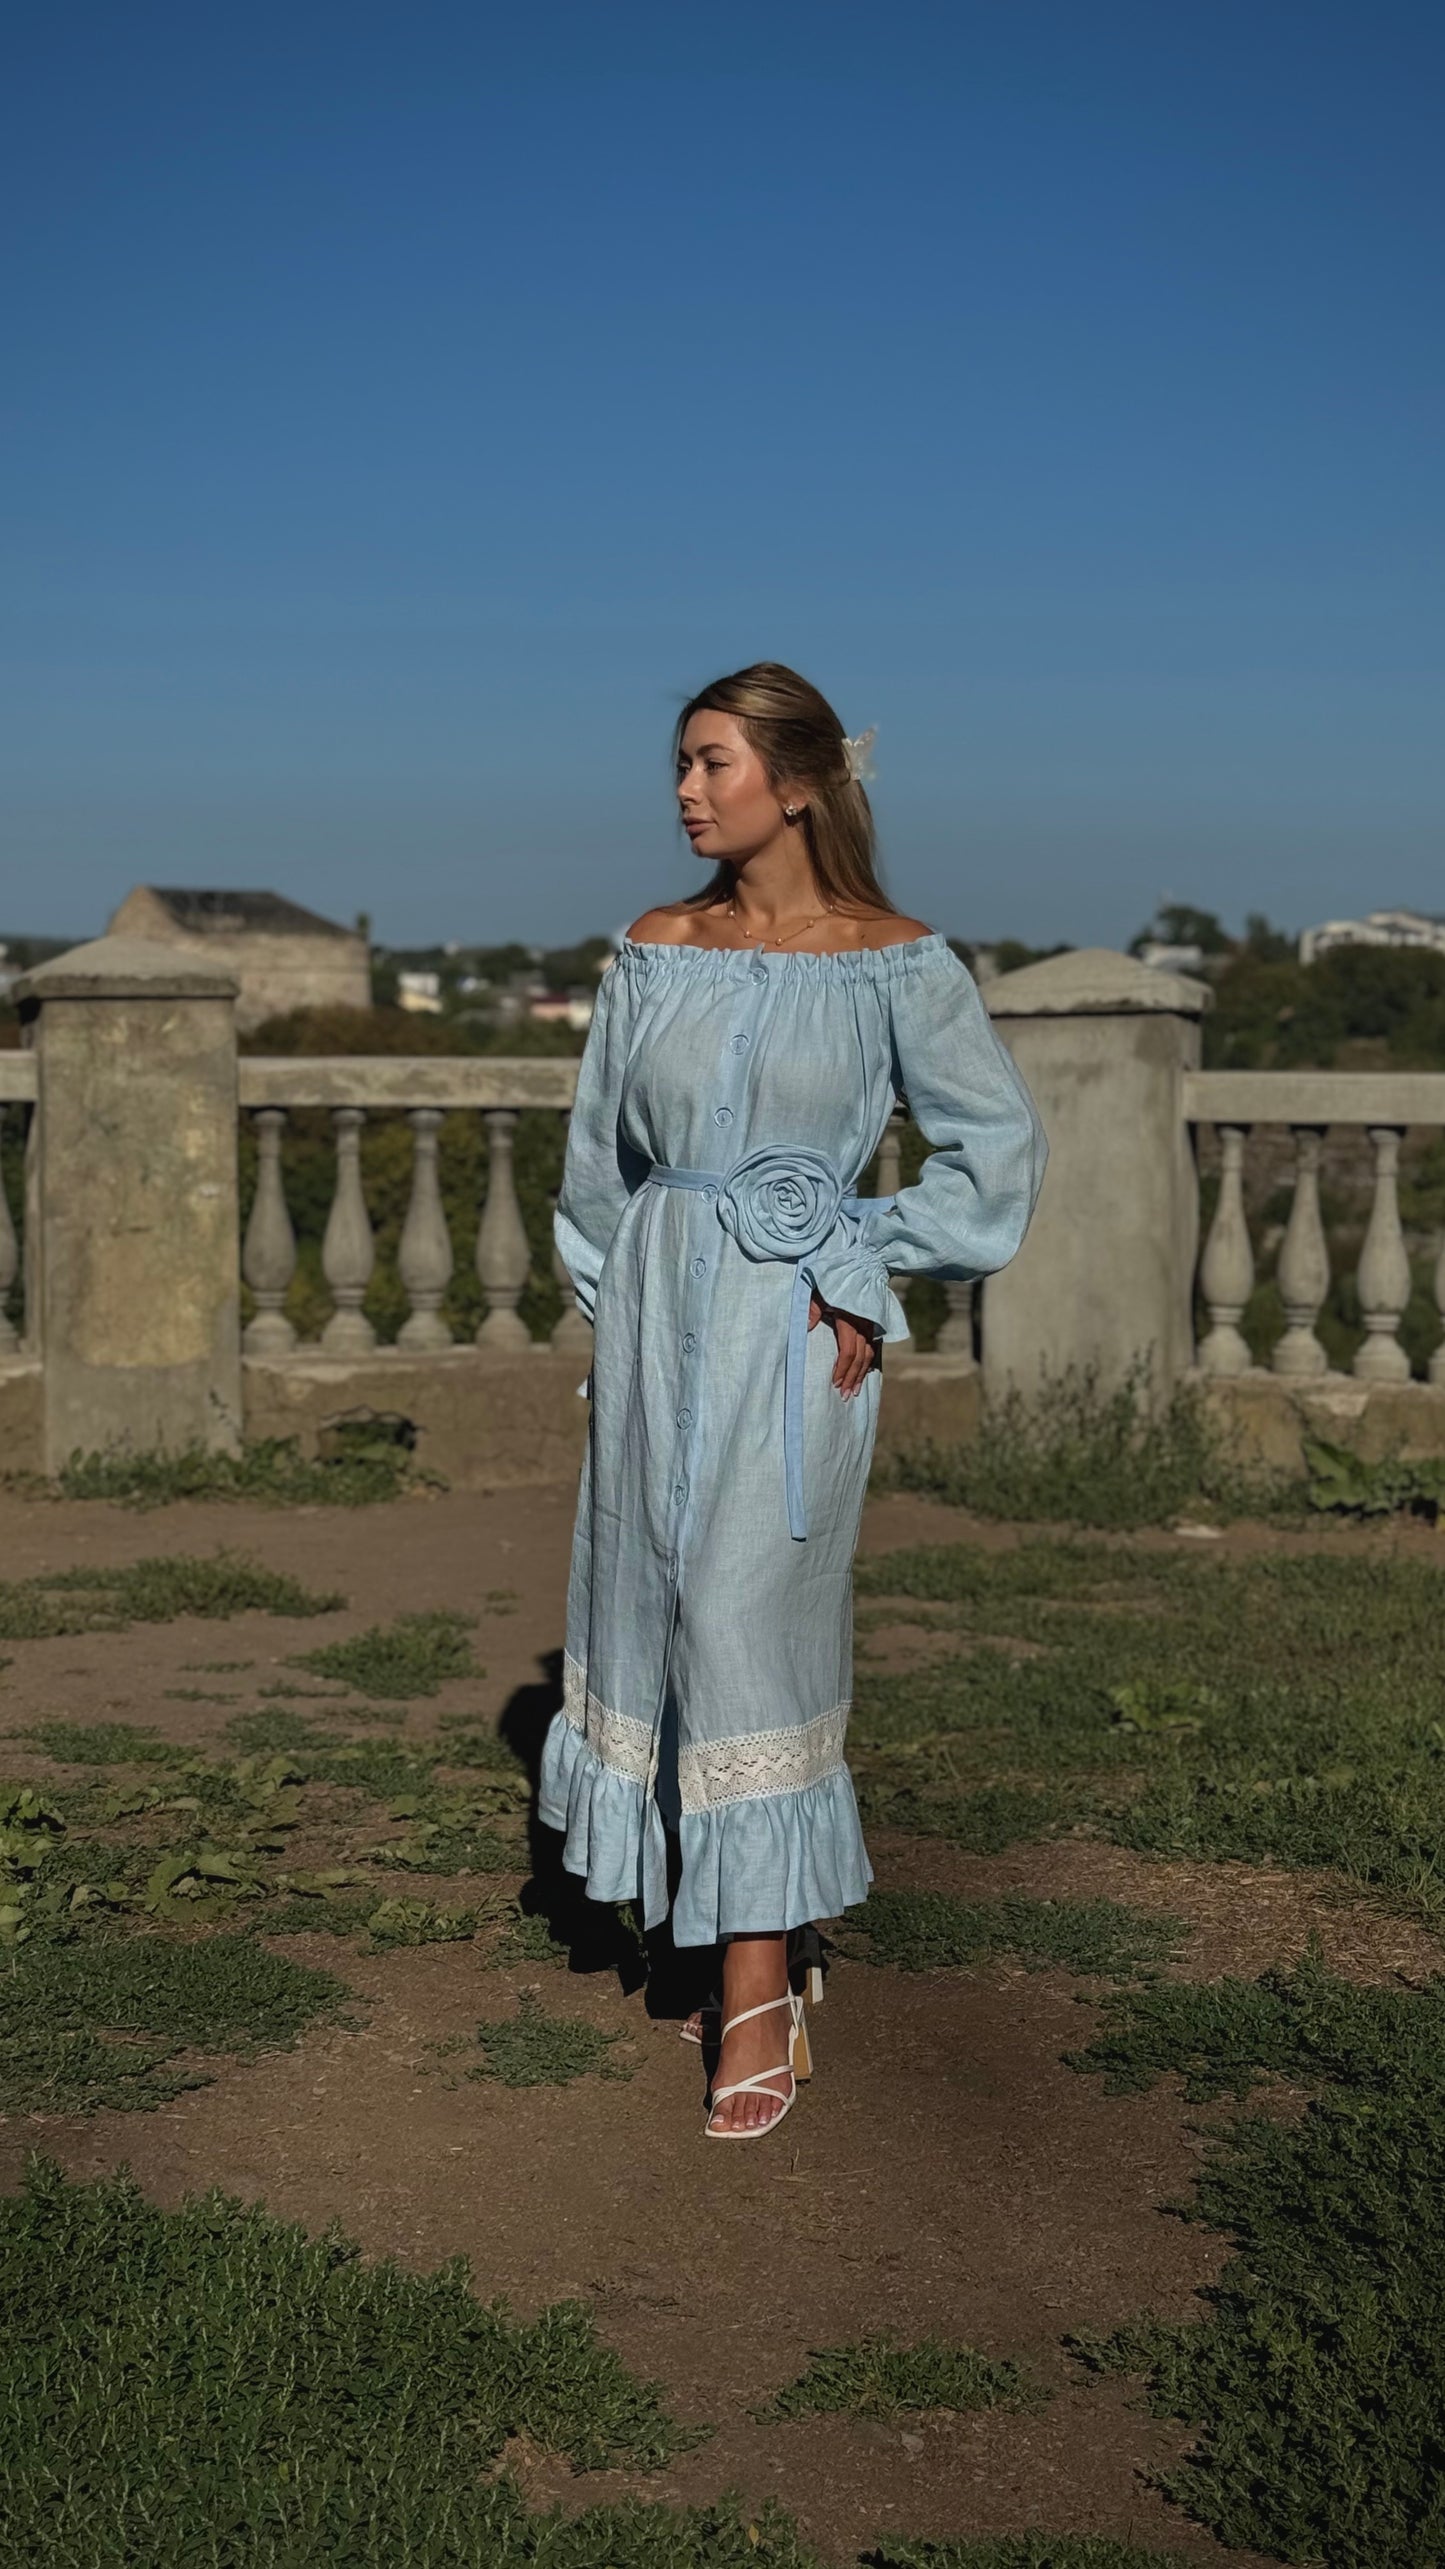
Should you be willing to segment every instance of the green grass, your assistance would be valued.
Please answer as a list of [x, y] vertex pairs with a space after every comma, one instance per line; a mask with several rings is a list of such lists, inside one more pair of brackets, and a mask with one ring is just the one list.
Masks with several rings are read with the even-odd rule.
[[212, 1934], [193, 1942], [147, 1933], [51, 1944], [39, 1938], [16, 1949], [0, 1972], [0, 2110], [19, 2113], [87, 2114], [103, 2107], [149, 2110], [205, 2079], [181, 2062], [182, 2053], [228, 2051], [244, 2055], [291, 2045], [309, 2024], [338, 2012], [347, 1994], [336, 1980], [276, 1956], [247, 1938]]
[[928, 2339], [903, 2347], [881, 2334], [856, 2343], [812, 2352], [807, 2370], [756, 2413], [766, 2420], [793, 2420], [823, 2414], [846, 2412], [891, 2423], [908, 2414], [943, 2410], [961, 2413], [1000, 2407], [1017, 2410], [1039, 2406], [1042, 2395], [1013, 2362], [986, 2357], [973, 2349]]
[[333, 1743], [306, 1718], [286, 1708], [269, 1706], [231, 1717], [225, 1725], [225, 1736], [228, 1742], [246, 1752], [330, 1747]]
[[1135, 2090], [1174, 2070], [1195, 2096], [1241, 2093], [1260, 2077], [1282, 2077], [1312, 2093], [1303, 2113], [1242, 2116], [1214, 2138], [1192, 2213], [1232, 2239], [1235, 2251], [1197, 2324], [1142, 2321], [1078, 2352], [1100, 2368], [1143, 2374], [1152, 2411], [1191, 2422], [1198, 2441], [1162, 2487], [1221, 2541], [1332, 2569], [1433, 2569], [1445, 2553], [1445, 2335], [1440, 2326], [1440, 2278], [1445, 2266], [1445, 1980], [1419, 1992], [1358, 1987], [1332, 1979], [1314, 1958], [1259, 1982], [1144, 1990], [1110, 2000], [1099, 2037], [1076, 2065], [1102, 2071], [1112, 2086]]
[[471, 2079], [496, 2080], [511, 2088], [569, 2084], [594, 2071], [606, 2078], [629, 2078], [631, 2071], [611, 2059], [612, 2048], [622, 2039], [619, 2034], [606, 2032], [578, 2020], [549, 2015], [533, 1995], [523, 1994], [514, 2017], [479, 2023], [476, 2036], [484, 2057], [463, 2072]]
[[520, 1965], [525, 1966], [541, 1965], [562, 1966], [568, 1962], [568, 1948], [565, 1942], [557, 1940], [548, 1917], [520, 1912], [513, 1903], [513, 1912], [489, 1959], [496, 1966]]
[[118, 1721], [84, 1724], [45, 1719], [20, 1728], [7, 1735], [34, 1741], [47, 1756], [60, 1763], [99, 1766], [148, 1763], [167, 1764], [183, 1763], [190, 1753], [186, 1748], [163, 1738], [149, 1728]]
[[194, 1447], [178, 1454], [75, 1454], [57, 1476], [60, 1494], [66, 1498], [103, 1500], [141, 1510], [189, 1501], [246, 1501], [274, 1506], [361, 1506], [392, 1501], [410, 1487], [444, 1486], [433, 1473], [418, 1471], [405, 1444], [378, 1435], [345, 1441], [331, 1459], [303, 1459], [297, 1439], [260, 1440], [233, 1457]]
[[793, 2535], [774, 2518], [750, 2542], [747, 2520], [730, 2507], [682, 2515], [637, 2504], [573, 2519], [530, 2514], [512, 2480], [490, 2476], [508, 2438], [520, 2435], [582, 2469], [661, 2466], [698, 2438], [666, 2415], [657, 2386], [634, 2378], [599, 2340], [584, 2305], [560, 2303], [523, 2323], [502, 2304], [478, 2304], [460, 2260], [424, 2277], [388, 2262], [367, 2265], [335, 2230], [317, 2238], [215, 2193], [163, 2214], [125, 2176], [71, 2187], [54, 2167], [32, 2162], [25, 2194], [0, 2205], [0, 2291], [9, 2315], [0, 2362], [0, 2404], [8, 2463], [0, 2503], [0, 2546], [8, 2559], [44, 2560], [65, 2569], [290, 2569], [303, 2562], [369, 2569], [454, 2569], [469, 2561], [495, 2569], [687, 2569], [687, 2563], [805, 2569]]
[[1304, 1484], [1242, 1464], [1195, 1385], [1180, 1384], [1162, 1409], [1151, 1413], [1143, 1403], [1144, 1379], [1139, 1373], [1111, 1393], [1089, 1372], [1071, 1371], [1029, 1399], [1015, 1389], [990, 1405], [975, 1439], [948, 1447], [927, 1438], [893, 1455], [875, 1473], [876, 1486], [921, 1492], [992, 1518], [1118, 1529], [1163, 1524], [1202, 1508], [1220, 1517], [1300, 1514]]
[[861, 1669], [849, 1748], [869, 1810], [944, 1834], [971, 1826], [970, 1797], [985, 1792], [984, 1829], [1023, 1821], [1022, 1793], [1041, 1793], [1040, 1827], [1085, 1822], [1124, 1845], [1157, 1855], [1327, 1868], [1428, 1915], [1445, 1914], [1445, 1711], [1440, 1682], [1445, 1566], [1417, 1557], [1300, 1555], [1231, 1560], [1085, 1541], [1030, 1544], [997, 1556], [960, 1544], [875, 1557], [857, 1566], [863, 1594], [920, 1601], [956, 1635], [956, 1650], [896, 1677]]
[[312, 1617], [340, 1609], [346, 1601], [340, 1594], [310, 1592], [293, 1578], [231, 1554], [208, 1557], [166, 1556], [148, 1558], [127, 1567], [76, 1569], [0, 1584], [0, 1639], [23, 1640], [122, 1630], [134, 1624], [159, 1624], [187, 1617], [223, 1619], [254, 1610], [287, 1617]]
[[847, 1920], [839, 1939], [871, 1963], [911, 1972], [970, 1966], [991, 1958], [1008, 1957], [1031, 1969], [1058, 1967], [1086, 1976], [1120, 1977], [1155, 1968], [1174, 1951], [1184, 1931], [1178, 1920], [1150, 1916], [1108, 1901], [1039, 1900], [1016, 1895], [973, 1903], [935, 1892], [875, 1891]]
[[483, 1675], [476, 1663], [468, 1637], [474, 1618], [457, 1612], [440, 1610], [400, 1615], [391, 1625], [377, 1625], [351, 1640], [326, 1645], [292, 1658], [288, 1664], [342, 1682], [363, 1694], [399, 1700], [434, 1696], [448, 1680]]

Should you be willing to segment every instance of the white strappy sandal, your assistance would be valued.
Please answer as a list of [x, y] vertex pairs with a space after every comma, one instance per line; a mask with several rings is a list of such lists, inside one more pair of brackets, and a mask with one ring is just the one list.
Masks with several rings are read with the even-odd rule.
[[[722, 2026], [723, 2040], [738, 2025], [784, 2006], [790, 2011], [787, 2061], [711, 2091], [704, 2137], [722, 2140], [750, 2140], [760, 2138], [774, 2130], [795, 2102], [798, 2084], [812, 2076], [812, 2064], [802, 1996], [789, 1991], [778, 1998], [742, 2012]], [[712, 2119], [718, 2105], [739, 2093], [768, 2096], [779, 2108], [765, 2123], [750, 2126], [718, 2127]], [[791, 2084], [786, 2097], [767, 2085], [768, 2080], [787, 2075]]]

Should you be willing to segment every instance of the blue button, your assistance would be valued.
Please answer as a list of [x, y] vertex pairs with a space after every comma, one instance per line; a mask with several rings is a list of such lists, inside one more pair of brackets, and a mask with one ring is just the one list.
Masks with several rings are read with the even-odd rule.
[[697, 1343], [696, 1334], [689, 1332], [683, 1335], [681, 1345], [684, 1353], [690, 1353], [695, 1350]]
[[716, 1201], [717, 1190], [714, 1186], [707, 1186], [702, 1191], [704, 1202], [709, 1203]]
[[718, 1126], [723, 1127], [730, 1125], [733, 1120], [732, 1110], [726, 1106], [720, 1106], [714, 1110], [713, 1120]]
[[680, 1480], [673, 1486], [673, 1499], [680, 1504], [686, 1499], [688, 1486], [685, 1480]]
[[693, 1259], [690, 1266], [690, 1273], [695, 1277], [701, 1277], [706, 1271], [706, 1261], [705, 1257], [698, 1256]]
[[739, 1032], [732, 1035], [729, 1041], [729, 1049], [735, 1054], [741, 1054], [747, 1047], [750, 1039], [746, 1033]]
[[686, 1429], [692, 1424], [693, 1414], [689, 1408], [683, 1407], [677, 1414], [677, 1424], [682, 1428]]
[[756, 984], [766, 983], [767, 978], [766, 968], [761, 967], [752, 967], [749, 972], [749, 979]]

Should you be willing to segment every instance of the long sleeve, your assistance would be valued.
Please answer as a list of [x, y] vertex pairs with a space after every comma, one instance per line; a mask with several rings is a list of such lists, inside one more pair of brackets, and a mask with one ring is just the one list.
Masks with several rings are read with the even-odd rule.
[[602, 1268], [621, 1214], [646, 1170], [622, 1140], [618, 1128], [619, 1106], [644, 965], [636, 953], [620, 953], [603, 976], [582, 1057], [569, 1124], [562, 1183], [554, 1215], [554, 1240], [574, 1286], [577, 1307], [590, 1322]]
[[888, 1284], [889, 1272], [926, 1273], [943, 1280], [970, 1281], [1001, 1269], [1015, 1255], [1025, 1235], [1044, 1174], [1048, 1144], [1028, 1090], [992, 1026], [972, 977], [951, 950], [943, 947], [893, 982], [891, 1016], [894, 1079], [924, 1137], [934, 1146], [915, 1184], [865, 1205], [860, 1217], [811, 1261], [819, 1293], [832, 1307], [872, 1320], [888, 1341], [907, 1336], [907, 1321]]

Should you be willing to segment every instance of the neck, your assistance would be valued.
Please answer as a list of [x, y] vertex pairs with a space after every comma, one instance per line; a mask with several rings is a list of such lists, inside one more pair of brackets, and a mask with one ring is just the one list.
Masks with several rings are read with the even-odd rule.
[[733, 912], [739, 924], [763, 936], [810, 913], [822, 913], [827, 907], [805, 848], [797, 845], [790, 833], [789, 839], [759, 852], [734, 867], [731, 894]]

